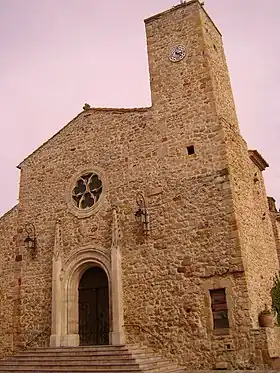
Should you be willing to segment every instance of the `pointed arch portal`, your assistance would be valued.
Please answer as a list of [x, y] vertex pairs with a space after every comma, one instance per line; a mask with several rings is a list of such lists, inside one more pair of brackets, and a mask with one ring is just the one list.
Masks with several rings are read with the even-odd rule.
[[121, 279], [120, 253], [113, 247], [111, 251], [89, 247], [85, 247], [74, 251], [63, 264], [60, 256], [54, 257], [53, 266], [52, 295], [52, 334], [50, 338], [50, 345], [55, 347], [62, 346], [96, 345], [101, 344], [120, 344], [124, 343]]

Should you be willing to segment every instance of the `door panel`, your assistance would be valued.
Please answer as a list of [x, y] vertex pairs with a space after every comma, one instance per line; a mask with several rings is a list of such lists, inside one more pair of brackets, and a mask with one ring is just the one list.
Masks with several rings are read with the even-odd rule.
[[88, 345], [109, 344], [109, 301], [108, 282], [106, 273], [100, 267], [92, 267], [84, 273], [80, 281], [79, 292], [79, 325], [80, 345]]

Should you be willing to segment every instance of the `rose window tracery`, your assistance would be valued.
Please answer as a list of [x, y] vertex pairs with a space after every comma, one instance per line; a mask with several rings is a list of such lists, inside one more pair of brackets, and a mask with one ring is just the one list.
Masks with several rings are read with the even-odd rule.
[[82, 176], [78, 179], [74, 188], [72, 191], [72, 197], [75, 204], [78, 208], [84, 210], [91, 207], [96, 204], [99, 199], [102, 192], [102, 182], [97, 174], [93, 173], [88, 173]]

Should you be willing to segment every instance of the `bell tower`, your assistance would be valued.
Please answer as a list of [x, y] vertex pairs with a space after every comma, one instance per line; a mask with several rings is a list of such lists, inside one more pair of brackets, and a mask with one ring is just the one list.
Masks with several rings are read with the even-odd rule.
[[[225, 263], [229, 264], [229, 273], [238, 267], [238, 271], [244, 271], [244, 286], [247, 290], [242, 293], [249, 315], [245, 315], [244, 324], [250, 319], [251, 326], [258, 327], [258, 314], [264, 307], [265, 303], [270, 304], [270, 292], [273, 282], [273, 277], [279, 266], [271, 222], [267, 218], [269, 211], [262, 172], [268, 165], [257, 151], [249, 152], [247, 145], [240, 133], [221, 34], [198, 0], [190, 0], [145, 20], [146, 27], [153, 112], [157, 122], [169, 142], [170, 153], [177, 155], [167, 160], [170, 173], [175, 169], [178, 173], [177, 185], [182, 180], [198, 184], [195, 195], [190, 195], [190, 187], [185, 193], [184, 199], [196, 204], [197, 209], [206, 221], [216, 220], [215, 228], [223, 238], [221, 243], [214, 243], [207, 249], [212, 251], [212, 257], [217, 257], [217, 265], [221, 267]], [[192, 145], [192, 156], [184, 159], [182, 149]], [[212, 189], [208, 200], [208, 208], [198, 205]], [[209, 210], [209, 205], [216, 198], [218, 202]], [[227, 252], [225, 256], [221, 255], [224, 246]], [[263, 264], [263, 257], [267, 258], [265, 268]], [[196, 252], [196, 261], [200, 254]]]
[[210, 78], [208, 69], [205, 63], [203, 32], [203, 27], [201, 17], [201, 4], [196, 0], [194, 0], [178, 5], [164, 12], [151, 17], [145, 20], [148, 49], [150, 76], [151, 82], [152, 102], [156, 109], [161, 106], [165, 106], [167, 110], [173, 111], [180, 108], [188, 108], [190, 103], [198, 105], [203, 104], [203, 91], [207, 86], [207, 82]]

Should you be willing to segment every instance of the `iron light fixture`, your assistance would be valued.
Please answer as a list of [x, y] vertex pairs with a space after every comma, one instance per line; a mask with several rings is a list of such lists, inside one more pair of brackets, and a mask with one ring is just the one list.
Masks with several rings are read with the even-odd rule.
[[31, 252], [32, 258], [34, 258], [36, 253], [36, 246], [37, 248], [36, 241], [36, 236], [35, 227], [33, 223], [27, 223], [25, 226], [25, 230], [27, 234], [27, 236], [24, 241], [27, 250]]
[[137, 223], [140, 227], [143, 233], [143, 234], [148, 235], [150, 231], [149, 216], [146, 205], [146, 203], [144, 195], [142, 193], [138, 192], [136, 196], [136, 202], [138, 206], [138, 208], [136, 212], [135, 213], [135, 218]]

